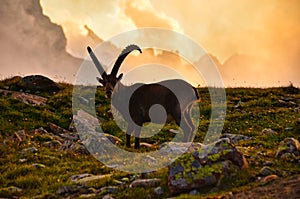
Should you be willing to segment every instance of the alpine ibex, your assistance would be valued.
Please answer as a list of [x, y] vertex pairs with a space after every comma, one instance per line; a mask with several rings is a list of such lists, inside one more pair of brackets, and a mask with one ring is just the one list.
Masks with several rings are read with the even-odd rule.
[[[101, 78], [97, 76], [97, 80], [103, 85], [106, 93], [106, 97], [110, 98], [112, 104], [116, 109], [123, 116], [124, 120], [129, 124], [126, 133], [126, 146], [130, 148], [130, 141], [131, 135], [135, 136], [135, 149], [139, 148], [140, 142], [140, 134], [142, 125], [146, 122], [161, 123], [174, 119], [176, 123], [184, 131], [184, 141], [189, 143], [192, 139], [192, 135], [195, 129], [191, 117], [191, 109], [193, 102], [199, 98], [197, 92], [197, 90], [188, 83], [179, 79], [175, 79], [163, 81], [157, 83], [147, 84], [139, 83], [128, 86], [123, 85], [120, 80], [124, 74], [117, 75], [119, 69], [126, 56], [132, 51], [137, 50], [142, 53], [141, 49], [136, 45], [128, 45], [122, 52], [117, 59], [112, 69], [111, 74], [107, 74], [90, 47], [86, 47], [93, 61], [101, 75]], [[164, 109], [166, 113], [166, 117], [157, 121], [150, 114], [153, 105], [161, 105]], [[174, 93], [174, 89], [179, 92]]]

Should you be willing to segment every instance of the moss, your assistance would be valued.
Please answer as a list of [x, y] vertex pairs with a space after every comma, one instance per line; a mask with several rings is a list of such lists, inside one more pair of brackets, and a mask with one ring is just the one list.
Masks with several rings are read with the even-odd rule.
[[197, 172], [196, 172], [194, 176], [195, 176], [195, 180], [199, 180], [206, 177], [210, 176], [214, 174], [221, 174], [222, 172], [222, 163], [217, 163], [210, 166], [208, 165], [203, 166], [205, 167], [200, 167]]
[[220, 159], [221, 155], [219, 154], [213, 154], [207, 157], [209, 158], [209, 159], [214, 162]]

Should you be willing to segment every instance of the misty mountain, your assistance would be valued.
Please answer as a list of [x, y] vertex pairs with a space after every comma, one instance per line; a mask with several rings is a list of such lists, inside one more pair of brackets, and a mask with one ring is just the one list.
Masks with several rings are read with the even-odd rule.
[[25, 75], [30, 74], [43, 74], [58, 80], [64, 80], [73, 81], [72, 77], [76, 72], [83, 60], [74, 57], [65, 51], [66, 47], [67, 41], [61, 26], [52, 23], [49, 17], [45, 16], [42, 11], [39, 0], [29, 0], [25, 1], [21, 0], [16, 0], [12, 1], [8, 0], [2, 0], [0, 8], [0, 44], [0, 56], [1, 78], [3, 78], [15, 74]]

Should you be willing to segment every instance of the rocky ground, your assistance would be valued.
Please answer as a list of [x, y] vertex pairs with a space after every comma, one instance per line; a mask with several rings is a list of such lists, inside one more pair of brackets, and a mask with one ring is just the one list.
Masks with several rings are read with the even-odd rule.
[[[201, 110], [200, 125], [193, 144], [188, 149], [181, 157], [177, 159], [169, 166], [154, 172], [140, 174], [123, 172], [107, 167], [95, 159], [89, 152], [81, 140], [72, 121], [72, 85], [58, 84], [42, 77], [36, 76], [24, 79], [17, 77], [0, 82], [0, 106], [1, 110], [0, 143], [0, 198], [151, 198], [300, 198], [300, 90], [292, 86], [280, 88], [264, 89], [247, 89], [243, 88], [227, 89], [227, 114], [222, 136], [216, 141], [207, 145], [201, 143], [209, 124], [210, 110], [209, 93], [204, 89], [198, 89], [202, 99], [200, 104]], [[104, 137], [119, 147], [125, 150], [125, 136], [110, 117], [109, 106], [104, 97], [103, 93], [100, 88], [96, 94], [97, 115], [101, 121], [102, 127], [105, 132]], [[173, 123], [163, 128], [160, 133], [152, 138], [144, 139], [138, 152], [153, 151], [164, 147], [166, 153], [180, 153], [186, 148], [185, 144], [170, 142], [170, 137], [179, 132]], [[148, 161], [155, 161], [152, 156]]]

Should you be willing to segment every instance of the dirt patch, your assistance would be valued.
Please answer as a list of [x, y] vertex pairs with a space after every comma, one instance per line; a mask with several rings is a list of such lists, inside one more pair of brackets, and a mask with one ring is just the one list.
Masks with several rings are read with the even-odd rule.
[[233, 196], [229, 198], [252, 198], [263, 198], [292, 199], [300, 198], [300, 175], [295, 175], [297, 176], [290, 177], [286, 179], [279, 178], [276, 180], [266, 185], [260, 186], [253, 189], [237, 193], [233, 193]]

